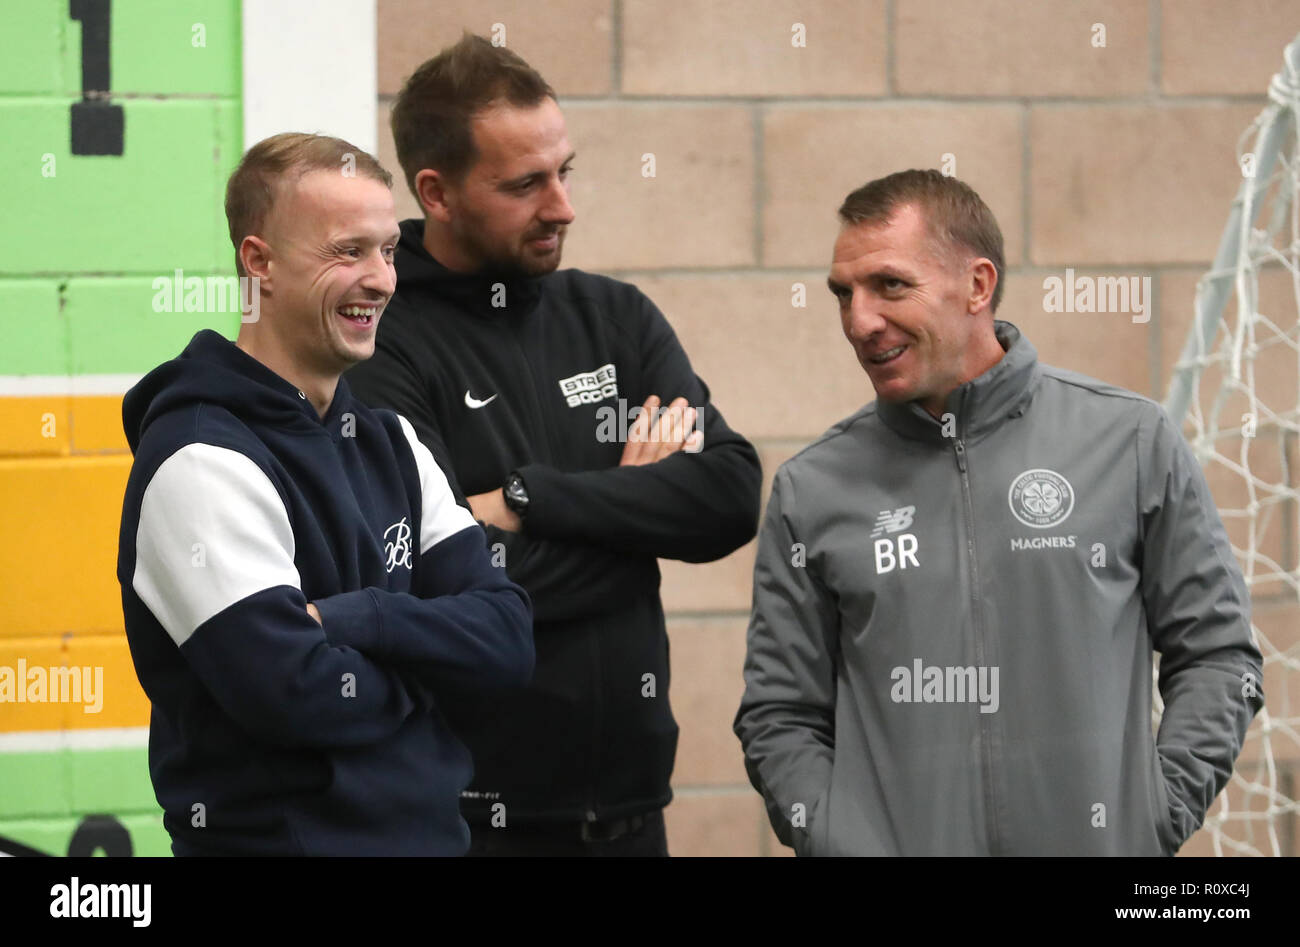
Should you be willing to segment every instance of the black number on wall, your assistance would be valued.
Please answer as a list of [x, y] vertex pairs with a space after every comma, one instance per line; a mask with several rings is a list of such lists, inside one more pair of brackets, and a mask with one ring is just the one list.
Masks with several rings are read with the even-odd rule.
[[83, 100], [71, 105], [71, 154], [76, 155], [102, 155], [121, 156], [124, 151], [124, 115], [122, 107], [111, 103], [109, 97], [111, 84], [110, 55], [111, 0], [69, 0], [70, 18], [82, 24], [81, 60]]

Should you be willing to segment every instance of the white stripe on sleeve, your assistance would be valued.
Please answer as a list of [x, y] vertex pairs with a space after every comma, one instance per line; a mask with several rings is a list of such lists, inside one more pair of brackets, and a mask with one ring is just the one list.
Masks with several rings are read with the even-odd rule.
[[279, 586], [302, 587], [294, 561], [295, 541], [284, 504], [267, 475], [250, 459], [236, 450], [195, 442], [180, 449], [160, 465], [144, 492], [136, 538], [136, 563], [132, 584], [136, 593], [179, 647], [199, 626], [223, 610], [257, 592]]
[[469, 527], [476, 525], [473, 516], [456, 502], [445, 475], [426, 446], [419, 441], [411, 424], [399, 414], [398, 419], [415, 457], [421, 482], [422, 502], [420, 540], [420, 554], [424, 553], [443, 540]]

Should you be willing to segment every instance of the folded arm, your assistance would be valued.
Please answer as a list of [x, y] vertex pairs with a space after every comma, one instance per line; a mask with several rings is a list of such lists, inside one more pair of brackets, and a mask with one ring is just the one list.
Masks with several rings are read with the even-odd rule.
[[[645, 588], [647, 572], [655, 567], [646, 557], [611, 555], [608, 550], [590, 544], [549, 540], [488, 525], [485, 531], [489, 562], [504, 567], [510, 579], [528, 593], [538, 622], [561, 621], [579, 617], [608, 608], [610, 602], [621, 601]], [[370, 406], [391, 409], [409, 421], [418, 441], [431, 453], [458, 505], [469, 511], [470, 505], [459, 484], [454, 467], [442, 435], [435, 406], [435, 396], [408, 352], [383, 342], [382, 336], [374, 358], [357, 366], [347, 375], [352, 388]]]
[[746, 439], [730, 429], [719, 411], [712, 405], [708, 387], [696, 374], [669, 323], [652, 303], [641, 295], [642, 314], [640, 342], [643, 390], [627, 391], [628, 403], [639, 405], [654, 394], [666, 405], [680, 397], [697, 412], [697, 425], [703, 436], [701, 450], [677, 451], [656, 462], [642, 465], [627, 464], [601, 470], [565, 472], [544, 464], [532, 464], [519, 468], [530, 495], [527, 531], [541, 538], [596, 544], [619, 552], [696, 562], [719, 560], [754, 537], [759, 509], [761, 471], [756, 452]]
[[441, 680], [472, 680], [487, 686], [524, 686], [533, 670], [532, 610], [526, 593], [491, 563], [482, 530], [456, 501], [446, 477], [426, 447], [420, 443], [409, 421], [398, 416], [420, 476], [422, 505], [419, 530], [419, 561], [414, 565], [413, 594], [368, 588], [319, 599], [315, 602], [329, 640], [346, 643], [385, 663], [401, 662], [404, 669], [435, 685]]
[[142, 496], [132, 588], [176, 644], [188, 664], [221, 708], [252, 735], [287, 746], [360, 746], [376, 742], [396, 731], [421, 705], [397, 673], [351, 647], [330, 642], [318, 623], [309, 615], [294, 561], [294, 536], [283, 501], [268, 477], [251, 459], [235, 450], [207, 444], [190, 444], [161, 463]]

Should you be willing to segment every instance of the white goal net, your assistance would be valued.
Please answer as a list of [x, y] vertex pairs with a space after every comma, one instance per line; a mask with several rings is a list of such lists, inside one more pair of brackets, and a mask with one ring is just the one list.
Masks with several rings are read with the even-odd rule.
[[[1251, 592], [1254, 636], [1264, 660], [1263, 691], [1266, 705], [1253, 722], [1231, 781], [1209, 810], [1204, 827], [1216, 855], [1297, 855], [1300, 808], [1295, 799], [1300, 768], [1300, 450], [1300, 201], [1296, 201], [1300, 182], [1300, 39], [1299, 35], [1284, 51], [1283, 67], [1270, 84], [1268, 105], [1237, 142], [1241, 187], [1233, 203], [1214, 264], [1197, 285], [1194, 319], [1180, 358], [1173, 371], [1165, 407], [1184, 432], [1202, 465]], [[1157, 695], [1155, 713], [1163, 711]]]

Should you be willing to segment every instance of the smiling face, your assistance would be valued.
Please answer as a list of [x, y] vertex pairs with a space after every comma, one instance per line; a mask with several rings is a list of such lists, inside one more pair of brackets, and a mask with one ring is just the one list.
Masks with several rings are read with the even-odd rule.
[[346, 368], [373, 355], [376, 325], [395, 288], [394, 253], [399, 236], [392, 193], [383, 183], [364, 176], [347, 177], [336, 171], [311, 171], [282, 186], [265, 229], [266, 260], [263, 317], [276, 342], [280, 357], [293, 366], [279, 373], [291, 378], [336, 379]]
[[943, 412], [946, 396], [956, 387], [980, 375], [1004, 354], [994, 334], [992, 313], [987, 305], [997, 278], [991, 262], [945, 249], [931, 236], [920, 212], [912, 205], [904, 205], [884, 225], [845, 225], [836, 240], [828, 284], [839, 303], [842, 328], [880, 399], [892, 402], [917, 401], [936, 418]]
[[565, 231], [576, 216], [568, 199], [568, 174], [574, 157], [560, 109], [549, 96], [535, 106], [525, 108], [496, 104], [475, 115], [472, 125], [478, 158], [458, 183], [441, 179], [435, 218], [445, 225], [446, 237], [431, 247], [434, 257], [452, 270], [463, 272], [486, 270], [505, 275], [539, 276], [554, 271], [560, 263]]

